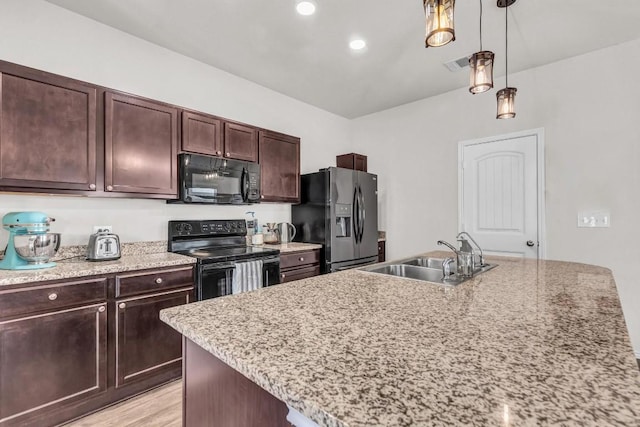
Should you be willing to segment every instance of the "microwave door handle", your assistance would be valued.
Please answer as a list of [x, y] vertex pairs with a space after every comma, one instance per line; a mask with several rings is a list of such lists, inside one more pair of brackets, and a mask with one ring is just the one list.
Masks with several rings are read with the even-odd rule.
[[248, 201], [249, 184], [248, 173], [247, 169], [243, 167], [241, 178], [241, 193], [243, 201], [244, 202]]

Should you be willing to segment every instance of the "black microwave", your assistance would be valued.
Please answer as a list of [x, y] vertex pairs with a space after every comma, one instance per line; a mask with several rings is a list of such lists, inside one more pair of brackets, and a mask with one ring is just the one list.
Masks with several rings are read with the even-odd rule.
[[255, 163], [202, 155], [182, 153], [179, 157], [179, 183], [180, 195], [179, 202], [190, 203], [233, 204], [241, 204], [260, 203], [260, 165]]

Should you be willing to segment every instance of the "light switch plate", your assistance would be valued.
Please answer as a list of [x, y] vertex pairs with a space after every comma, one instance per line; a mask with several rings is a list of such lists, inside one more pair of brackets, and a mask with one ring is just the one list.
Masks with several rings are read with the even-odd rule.
[[589, 228], [597, 228], [610, 227], [611, 221], [611, 214], [607, 211], [585, 211], [578, 214], [577, 222], [577, 226], [580, 228], [584, 227]]

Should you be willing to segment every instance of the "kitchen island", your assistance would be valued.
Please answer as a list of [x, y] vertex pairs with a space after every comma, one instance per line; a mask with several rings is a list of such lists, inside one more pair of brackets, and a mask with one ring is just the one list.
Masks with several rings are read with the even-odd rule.
[[[229, 393], [236, 402], [257, 395], [236, 379], [225, 382], [226, 392], [216, 393], [203, 386], [206, 376], [195, 377], [210, 363], [237, 373], [259, 386], [272, 401], [266, 403], [282, 421], [259, 422], [265, 413], [244, 425], [285, 425], [286, 404], [321, 426], [502, 425], [640, 425], [640, 375], [634, 358], [612, 274], [607, 268], [564, 262], [494, 258], [497, 267], [458, 286], [452, 287], [355, 270], [325, 275], [251, 292], [163, 310], [160, 318], [182, 333], [185, 339], [185, 426], [195, 425], [194, 418], [208, 412], [209, 422], [224, 414], [216, 398]], [[199, 387], [211, 394], [193, 393]]]

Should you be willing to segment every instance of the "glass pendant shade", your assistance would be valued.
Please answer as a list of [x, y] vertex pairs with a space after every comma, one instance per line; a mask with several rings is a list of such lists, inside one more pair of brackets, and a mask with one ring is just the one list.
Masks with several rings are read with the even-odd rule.
[[493, 67], [494, 53], [490, 51], [482, 51], [474, 53], [470, 58], [469, 61], [471, 71], [470, 72], [470, 84], [469, 91], [473, 94], [481, 93], [490, 90], [493, 86]]
[[516, 116], [515, 109], [515, 96], [518, 88], [511, 87], [507, 87], [502, 89], [497, 92], [497, 114], [496, 119], [502, 119], [513, 118]]
[[454, 6], [455, 0], [423, 0], [426, 18], [426, 34], [425, 47], [437, 47], [445, 45], [455, 39], [454, 22]]

